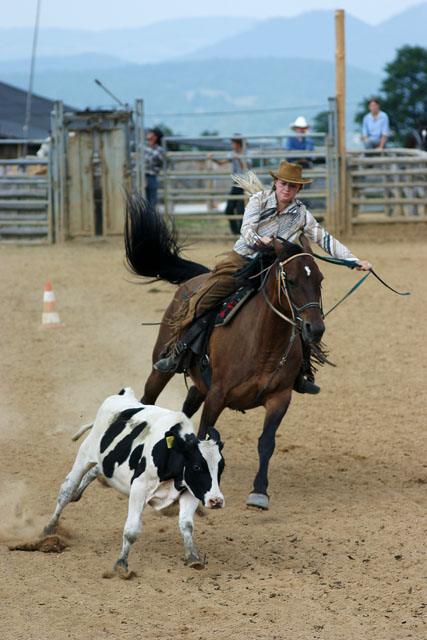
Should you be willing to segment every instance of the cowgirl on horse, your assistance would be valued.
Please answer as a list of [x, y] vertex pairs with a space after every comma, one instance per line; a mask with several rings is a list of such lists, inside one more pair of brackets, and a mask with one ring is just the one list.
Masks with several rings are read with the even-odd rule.
[[[175, 370], [185, 347], [184, 333], [191, 323], [216, 306], [225, 298], [233, 293], [237, 288], [236, 273], [248, 264], [261, 249], [267, 249], [272, 246], [273, 238], [277, 237], [293, 242], [298, 239], [301, 233], [317, 244], [334, 258], [340, 258], [355, 261], [357, 270], [366, 271], [372, 270], [372, 266], [367, 260], [359, 260], [350, 250], [322, 228], [305, 206], [296, 196], [301, 189], [313, 180], [302, 178], [302, 166], [282, 160], [277, 173], [270, 171], [274, 181], [271, 189], [259, 191], [250, 198], [245, 210], [240, 235], [232, 250], [216, 266], [189, 300], [188, 308], [184, 316], [177, 323], [174, 341], [176, 345], [170, 354], [155, 363], [154, 368], [161, 372], [170, 373]], [[305, 353], [301, 372], [296, 381], [295, 390], [302, 393], [318, 393], [321, 389], [315, 384], [309, 361], [309, 347]]]

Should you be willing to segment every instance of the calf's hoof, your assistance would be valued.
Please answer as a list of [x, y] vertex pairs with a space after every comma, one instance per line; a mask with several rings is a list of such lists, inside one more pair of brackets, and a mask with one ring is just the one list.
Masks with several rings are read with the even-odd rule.
[[127, 563], [119, 561], [114, 564], [113, 571], [103, 571], [102, 577], [106, 579], [119, 578], [123, 580], [130, 580], [138, 575], [133, 571], [129, 571]]
[[259, 509], [265, 510], [269, 510], [269, 499], [267, 495], [258, 493], [251, 493], [248, 498], [246, 504], [249, 507], [255, 507]]
[[191, 556], [187, 558], [186, 558], [185, 562], [186, 566], [197, 570], [201, 570], [205, 568], [205, 565], [201, 559], [195, 556]]
[[57, 528], [57, 525], [46, 525], [43, 530], [39, 537], [40, 538], [42, 538], [51, 535], [55, 533]]

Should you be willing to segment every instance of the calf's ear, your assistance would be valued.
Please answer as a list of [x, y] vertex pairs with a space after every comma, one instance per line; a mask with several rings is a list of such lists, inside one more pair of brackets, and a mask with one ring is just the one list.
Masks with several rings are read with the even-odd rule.
[[165, 435], [166, 444], [168, 449], [172, 449], [183, 454], [186, 448], [186, 444], [183, 438], [182, 438], [173, 431], [169, 430]]
[[168, 431], [165, 436], [166, 445], [169, 451], [168, 464], [168, 470], [172, 477], [175, 478], [181, 476], [183, 472], [185, 444], [184, 440], [178, 435], [172, 431]]

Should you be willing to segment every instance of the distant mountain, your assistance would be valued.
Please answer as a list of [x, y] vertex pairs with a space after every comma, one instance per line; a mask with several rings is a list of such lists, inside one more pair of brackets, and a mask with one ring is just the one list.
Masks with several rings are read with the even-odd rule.
[[[36, 58], [36, 74], [48, 71], [58, 70], [63, 71], [81, 71], [91, 69], [103, 70], [104, 69], [112, 69], [129, 65], [128, 61], [111, 56], [97, 53], [89, 53], [70, 56], [41, 56]], [[30, 70], [30, 62], [27, 58], [7, 61], [0, 61], [0, 74], [23, 73], [29, 74]]]
[[[142, 97], [145, 103], [146, 123], [165, 122], [175, 131], [188, 135], [196, 135], [206, 128], [217, 129], [226, 134], [237, 130], [255, 134], [288, 132], [289, 123], [301, 114], [311, 120], [319, 111], [327, 109], [327, 97], [334, 94], [334, 65], [330, 62], [272, 57], [235, 60], [230, 59], [165, 63], [150, 65], [130, 65], [116, 69], [91, 70], [78, 72], [65, 70], [40, 72], [36, 75], [34, 90], [38, 93], [57, 99], [62, 99], [83, 109], [87, 107], [113, 106], [107, 95], [93, 82], [97, 76], [114, 95], [133, 106], [135, 98]], [[347, 71], [347, 85], [348, 121], [351, 126], [357, 104], [363, 96], [376, 91], [380, 82], [379, 75], [349, 67]], [[27, 74], [1, 74], [4, 81], [25, 89], [27, 85]]]
[[[292, 18], [276, 18], [258, 22], [249, 29], [197, 50], [185, 56], [185, 60], [198, 60], [214, 58], [230, 58], [279, 56], [333, 61], [335, 52], [335, 27], [333, 11], [311, 11]], [[376, 26], [372, 26], [346, 13], [346, 61], [349, 65], [377, 73], [381, 72], [387, 62], [391, 62], [398, 47], [408, 44], [427, 47], [427, 2], [410, 8], [391, 19]]]
[[[37, 46], [37, 72], [56, 68], [53, 58], [60, 58], [63, 68], [81, 70], [85, 63], [83, 54], [92, 56], [86, 62], [93, 68], [118, 67], [120, 60], [140, 64], [150, 64], [159, 62], [191, 60], [198, 61], [213, 58], [250, 58], [275, 57], [312, 59], [333, 62], [335, 51], [335, 30], [334, 11], [309, 11], [292, 18], [278, 17], [263, 21], [247, 18], [219, 17], [165, 20], [142, 28], [95, 31], [68, 29], [40, 29]], [[380, 74], [385, 64], [393, 59], [398, 47], [408, 44], [427, 47], [427, 2], [423, 2], [374, 27], [346, 12], [346, 60], [348, 65]], [[0, 29], [0, 73], [6, 72], [5, 62], [17, 62], [7, 70], [14, 72], [28, 70], [33, 37], [32, 29]], [[97, 64], [94, 55], [101, 56]], [[111, 56], [111, 66], [105, 57]]]
[[[256, 21], [250, 18], [219, 17], [166, 20], [139, 28], [96, 31], [69, 29], [40, 28], [37, 46], [37, 56], [70, 56], [85, 53], [95, 52], [116, 57], [141, 64], [157, 62], [188, 54], [197, 49], [213, 43], [251, 27]], [[22, 29], [12, 28], [10, 29], [0, 29], [0, 61], [30, 58], [33, 38], [33, 30], [29, 28]]]

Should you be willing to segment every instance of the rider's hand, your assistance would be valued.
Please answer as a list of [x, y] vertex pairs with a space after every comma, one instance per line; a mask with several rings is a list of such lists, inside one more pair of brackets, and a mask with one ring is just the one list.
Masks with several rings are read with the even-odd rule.
[[365, 260], [360, 260], [355, 264], [357, 264], [356, 269], [359, 270], [364, 271], [368, 271], [372, 270], [372, 264], [369, 262]]

